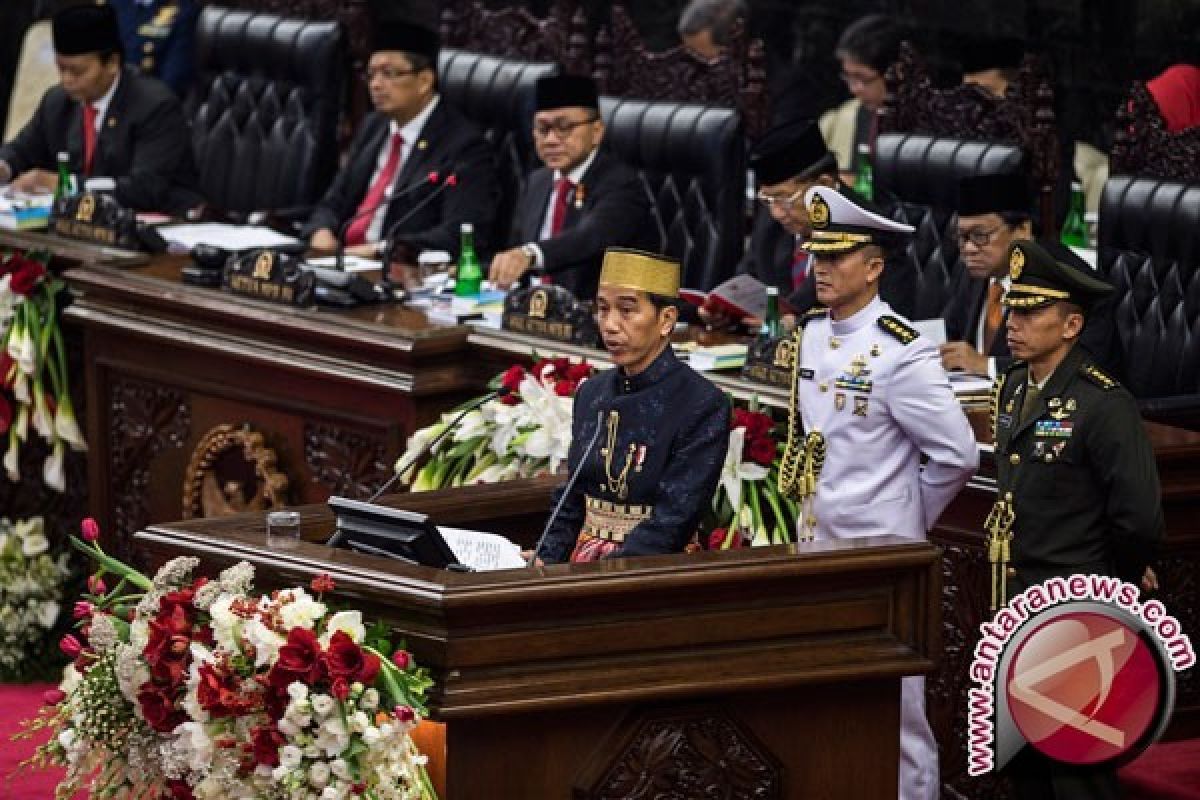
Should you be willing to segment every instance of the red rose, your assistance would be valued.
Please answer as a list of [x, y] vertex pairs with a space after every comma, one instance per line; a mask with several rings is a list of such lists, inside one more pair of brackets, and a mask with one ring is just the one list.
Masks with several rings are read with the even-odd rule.
[[412, 722], [415, 718], [415, 713], [412, 708], [406, 705], [397, 705], [394, 709], [393, 713], [400, 722]]
[[712, 550], [717, 550], [721, 549], [727, 534], [727, 528], [715, 528], [709, 535], [707, 542], [707, 549]]
[[58, 705], [60, 703], [65, 699], [66, 695], [64, 692], [57, 688], [48, 690], [43, 693], [43, 700], [45, 705], [52, 706]]
[[580, 363], [571, 365], [565, 372], [565, 378], [578, 383], [590, 377], [593, 372], [592, 366], [585, 361]]
[[28, 296], [37, 285], [46, 272], [45, 268], [39, 263], [28, 260], [24, 260], [13, 273], [10, 279], [10, 289], [16, 294]]
[[518, 391], [522, 380], [526, 374], [524, 368], [519, 365], [514, 365], [504, 372], [501, 376], [500, 381], [500, 385], [508, 389], [512, 392]]
[[544, 381], [549, 377], [553, 377], [553, 373], [556, 371], [554, 363], [547, 359], [540, 359], [533, 364], [529, 371], [537, 380]]
[[81, 535], [84, 540], [90, 542], [95, 542], [99, 537], [100, 532], [98, 524], [94, 518], [88, 517], [81, 522]]
[[350, 693], [350, 683], [343, 677], [339, 676], [332, 680], [330, 686], [330, 691], [331, 695], [340, 701], [346, 701]]
[[408, 652], [403, 650], [397, 650], [392, 654], [391, 659], [392, 663], [400, 670], [407, 670], [411, 663], [411, 658]]
[[267, 679], [271, 686], [282, 689], [297, 681], [309, 685], [316, 683], [322, 676], [322, 663], [320, 646], [315, 632], [298, 626], [291, 629], [288, 635], [287, 643], [280, 648], [276, 662], [268, 674]]
[[314, 592], [320, 594], [334, 591], [335, 587], [335, 581], [327, 574], [321, 574], [314, 577], [311, 582], [311, 587]]
[[751, 460], [763, 466], [770, 466], [774, 460], [776, 452], [776, 445], [768, 438], [765, 437], [747, 441], [744, 453]]
[[560, 397], [572, 397], [576, 389], [576, 383], [570, 380], [563, 379], [555, 382], [554, 390], [556, 395]]
[[335, 679], [342, 678], [349, 682], [359, 681], [365, 684], [372, 683], [380, 668], [380, 663], [378, 657], [363, 650], [345, 631], [337, 631], [332, 636], [324, 658], [328, 674]]
[[164, 606], [156, 617], [149, 622], [149, 636], [143, 654], [152, 675], [157, 681], [176, 687], [182, 682], [190, 656], [189, 650], [191, 641], [192, 622], [183, 605], [177, 603], [168, 605], [164, 596]]
[[273, 767], [279, 766], [279, 748], [286, 743], [286, 738], [273, 725], [257, 727], [253, 732], [253, 755], [255, 764]]
[[168, 690], [148, 682], [142, 686], [137, 696], [138, 704], [147, 723], [154, 730], [164, 733], [170, 733], [179, 725], [187, 721], [186, 715], [175, 707], [173, 697], [168, 694]]
[[242, 716], [259, 707], [258, 696], [245, 692], [236, 675], [214, 667], [210, 664], [205, 664], [198, 669], [200, 681], [197, 686], [197, 698], [201, 706], [215, 717]]
[[0, 434], [4, 434], [9, 430], [13, 417], [13, 409], [7, 398], [0, 393]]
[[178, 779], [170, 779], [167, 784], [167, 788], [170, 793], [170, 800], [194, 800], [194, 796], [191, 788], [185, 781]]

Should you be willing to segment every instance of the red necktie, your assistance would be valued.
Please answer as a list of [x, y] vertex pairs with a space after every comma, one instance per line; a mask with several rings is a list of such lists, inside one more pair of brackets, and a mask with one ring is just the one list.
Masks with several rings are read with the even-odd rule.
[[792, 287], [793, 291], [799, 290], [803, 285], [807, 277], [811, 257], [810, 253], [802, 248], [801, 243], [797, 240], [793, 253], [793, 259], [791, 267], [791, 271]]
[[375, 215], [371, 210], [379, 207], [399, 168], [403, 143], [403, 138], [398, 131], [391, 135], [389, 152], [385, 163], [355, 212], [358, 217], [348, 228], [345, 235], [345, 245], [350, 246], [360, 245], [366, 242], [366, 236]]
[[564, 177], [559, 179], [556, 183], [556, 189], [551, 221], [550, 236], [556, 236], [562, 231], [567, 209], [567, 197], [574, 185], [570, 180]]
[[85, 176], [91, 176], [97, 140], [97, 134], [95, 125], [97, 110], [89, 103], [85, 103], [82, 108], [83, 114], [83, 133], [84, 147], [83, 172]]

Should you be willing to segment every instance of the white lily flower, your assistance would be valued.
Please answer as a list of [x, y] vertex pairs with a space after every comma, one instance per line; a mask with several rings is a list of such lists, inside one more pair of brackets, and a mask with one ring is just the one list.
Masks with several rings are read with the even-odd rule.
[[411, 470], [417, 459], [429, 444], [445, 430], [448, 422], [444, 421], [417, 430], [409, 437], [404, 454], [399, 458], [394, 466], [394, 471], [402, 475], [401, 480], [407, 484], [411, 483], [414, 477]]
[[35, 370], [36, 346], [26, 327], [22, 326], [13, 330], [10, 336], [7, 349], [10, 356], [18, 366], [19, 370], [28, 375], [32, 375]]
[[28, 375], [20, 370], [17, 364], [14, 361], [12, 369], [16, 372], [13, 388], [14, 396], [17, 402], [22, 405], [29, 405], [32, 401], [32, 397], [30, 389], [30, 379]]
[[325, 633], [320, 637], [321, 646], [327, 649], [335, 632], [341, 631], [349, 635], [356, 644], [361, 644], [366, 638], [366, 629], [362, 621], [362, 615], [360, 611], [340, 611], [328, 616]]
[[42, 439], [48, 442], [54, 441], [54, 421], [47, 404], [43, 387], [35, 382], [33, 396], [33, 412], [31, 420], [34, 429]]
[[45, 460], [43, 470], [43, 479], [46, 486], [59, 492], [65, 491], [65, 451], [64, 442], [60, 439], [54, 441], [52, 452]]
[[14, 431], [9, 435], [9, 446], [3, 460], [3, 465], [9, 480], [14, 483], [20, 483], [19, 454], [19, 440]]
[[87, 445], [80, 428], [71, 402], [65, 394], [55, 412], [54, 429], [57, 436], [68, 443], [74, 451], [87, 451]]
[[16, 421], [13, 426], [13, 430], [17, 439], [21, 440], [22, 442], [27, 441], [29, 421], [29, 405], [21, 405], [18, 411]]
[[488, 425], [483, 413], [478, 408], [465, 414], [453, 433], [452, 438], [454, 442], [463, 442], [488, 433]]
[[720, 485], [729, 497], [731, 505], [736, 514], [742, 503], [742, 481], [762, 481], [769, 473], [769, 469], [753, 462], [745, 463], [742, 458], [746, 431], [744, 427], [737, 427], [731, 431], [728, 449], [720, 480]]

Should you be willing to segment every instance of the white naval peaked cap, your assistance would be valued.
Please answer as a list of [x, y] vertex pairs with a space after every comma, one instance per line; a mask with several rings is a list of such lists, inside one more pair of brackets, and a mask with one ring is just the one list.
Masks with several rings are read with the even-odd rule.
[[852, 251], [869, 244], [886, 245], [897, 238], [911, 235], [915, 231], [912, 226], [896, 222], [875, 212], [862, 207], [845, 195], [830, 187], [814, 186], [807, 191], [804, 198], [812, 231], [807, 241], [801, 245], [804, 249], [815, 254], [833, 253], [840, 254]]

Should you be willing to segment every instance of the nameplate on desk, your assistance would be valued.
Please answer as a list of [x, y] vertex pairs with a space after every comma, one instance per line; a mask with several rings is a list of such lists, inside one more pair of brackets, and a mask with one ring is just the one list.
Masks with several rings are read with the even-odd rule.
[[502, 325], [503, 329], [585, 346], [598, 346], [599, 334], [589, 308], [578, 302], [568, 290], [562, 287], [550, 285], [539, 285], [510, 292], [505, 298]]
[[316, 278], [312, 273], [301, 268], [299, 259], [289, 254], [270, 249], [261, 249], [248, 252], [233, 260], [226, 268], [224, 282], [227, 289], [234, 293], [272, 302], [301, 306], [307, 306], [313, 303]]
[[132, 210], [124, 208], [112, 196], [102, 193], [84, 192], [77, 195], [61, 199], [55, 205], [50, 219], [49, 230], [57, 235], [107, 246], [128, 249], [140, 249], [136, 229], [136, 216]]
[[775, 339], [758, 339], [750, 345], [742, 372], [742, 377], [749, 380], [777, 387], [790, 388], [793, 367], [797, 356], [794, 340], [789, 334]]

